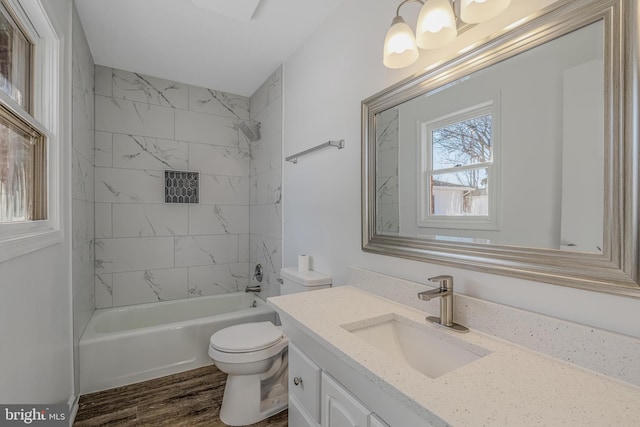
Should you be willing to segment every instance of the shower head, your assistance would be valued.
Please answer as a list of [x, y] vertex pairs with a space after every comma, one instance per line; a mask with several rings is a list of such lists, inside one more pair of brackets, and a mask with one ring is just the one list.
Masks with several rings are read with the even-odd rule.
[[260, 139], [260, 122], [255, 122], [251, 121], [251, 122], [242, 121], [239, 125], [239, 128], [245, 136], [250, 142], [254, 142]]

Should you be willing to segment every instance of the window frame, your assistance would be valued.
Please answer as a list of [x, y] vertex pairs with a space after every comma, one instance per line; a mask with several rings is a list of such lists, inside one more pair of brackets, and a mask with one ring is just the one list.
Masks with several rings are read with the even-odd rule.
[[24, 109], [4, 92], [0, 90], [0, 102], [14, 115], [27, 122], [46, 137], [47, 191], [47, 219], [21, 222], [0, 223], [0, 263], [18, 257], [60, 242], [63, 238], [60, 197], [62, 193], [60, 170], [59, 166], [62, 156], [62, 147], [60, 143], [62, 131], [61, 114], [61, 90], [60, 73], [62, 45], [62, 39], [55, 29], [46, 12], [41, 0], [0, 0], [16, 20], [27, 37], [33, 42], [31, 74], [32, 82], [30, 93], [30, 113]]
[[[28, 214], [32, 218], [27, 220], [17, 220], [4, 222], [0, 222], [1, 224], [27, 222], [31, 222], [39, 220], [44, 220], [48, 217], [47, 208], [48, 208], [47, 197], [48, 193], [47, 188], [47, 153], [48, 139], [44, 131], [38, 129], [30, 122], [17, 116], [15, 113], [0, 101], [0, 121], [2, 126], [7, 126], [8, 130], [19, 131], [31, 138], [31, 144], [32, 148], [31, 157], [33, 172], [29, 198], [32, 205]], [[43, 169], [38, 167], [43, 165]]]
[[[487, 101], [462, 109], [458, 110], [428, 121], [418, 123], [418, 133], [420, 140], [418, 147], [418, 173], [417, 197], [418, 203], [417, 224], [419, 228], [461, 229], [478, 230], [499, 230], [500, 182], [500, 97], [498, 93]], [[485, 115], [491, 115], [492, 145], [492, 161], [440, 169], [433, 169], [433, 154], [432, 131], [437, 129]], [[430, 176], [450, 173], [487, 168], [488, 208], [488, 216], [475, 216], [471, 215], [455, 216], [431, 215], [431, 195]]]
[[26, 20], [18, 11], [19, 9], [14, 6], [11, 6], [8, 0], [0, 0], [0, 8], [5, 9], [30, 44], [29, 55], [28, 74], [28, 87], [24, 89], [26, 90], [25, 105], [20, 107], [32, 115], [33, 113], [34, 101], [34, 85], [35, 81], [34, 74], [35, 54], [34, 56], [35, 44], [31, 36], [34, 32], [33, 26], [29, 24], [28, 16]]

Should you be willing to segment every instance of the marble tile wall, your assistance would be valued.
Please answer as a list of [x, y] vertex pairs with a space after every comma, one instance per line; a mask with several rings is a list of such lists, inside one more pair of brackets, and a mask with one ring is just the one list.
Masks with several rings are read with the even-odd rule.
[[[280, 285], [277, 281], [282, 265], [282, 105], [282, 67], [279, 67], [250, 98], [250, 119], [261, 123], [261, 138], [257, 141], [249, 144], [251, 157], [250, 166], [250, 224], [249, 249], [251, 277], [256, 264], [262, 264], [264, 275], [261, 296], [266, 297], [280, 295]], [[259, 283], [252, 277], [252, 286]]]
[[[243, 290], [249, 283], [251, 199], [265, 201], [251, 190], [251, 160], [249, 143], [237, 127], [240, 122], [249, 119], [249, 98], [102, 66], [95, 66], [95, 304], [100, 308], [208, 295]], [[164, 204], [164, 170], [184, 170], [200, 172], [200, 204]], [[282, 121], [265, 116], [267, 135], [271, 121]], [[265, 224], [273, 222], [266, 217]]]
[[79, 390], [78, 375], [78, 346], [79, 340], [95, 308], [94, 293], [94, 155], [94, 64], [81, 23], [74, 7], [72, 26], [72, 181], [72, 273], [74, 365], [76, 390]]
[[377, 231], [386, 234], [399, 234], [399, 196], [398, 173], [399, 131], [398, 110], [394, 108], [380, 113], [377, 118], [380, 122], [377, 128], [376, 142], [378, 155], [377, 199]]

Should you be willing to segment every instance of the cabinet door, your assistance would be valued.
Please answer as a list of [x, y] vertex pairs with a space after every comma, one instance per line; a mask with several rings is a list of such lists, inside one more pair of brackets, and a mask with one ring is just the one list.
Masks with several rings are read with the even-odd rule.
[[366, 408], [349, 392], [327, 374], [323, 371], [322, 376], [322, 417], [322, 427], [368, 427], [368, 422], [370, 411]]
[[307, 414], [305, 410], [301, 406], [294, 396], [292, 396], [289, 401], [288, 414], [288, 425], [291, 427], [319, 427]]
[[288, 370], [289, 384], [288, 384], [290, 396], [294, 396], [300, 405], [312, 418], [316, 423], [320, 423], [320, 368], [299, 349], [294, 345], [290, 343], [288, 360], [289, 364]]

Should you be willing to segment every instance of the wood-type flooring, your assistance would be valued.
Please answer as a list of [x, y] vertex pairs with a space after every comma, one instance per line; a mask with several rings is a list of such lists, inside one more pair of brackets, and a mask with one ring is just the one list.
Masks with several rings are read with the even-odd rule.
[[[227, 426], [219, 420], [219, 413], [227, 375], [211, 365], [182, 373], [81, 396], [79, 403], [79, 409], [73, 427], [116, 426], [197, 426], [222, 427]], [[250, 425], [252, 427], [288, 427], [286, 410], [266, 420]]]

